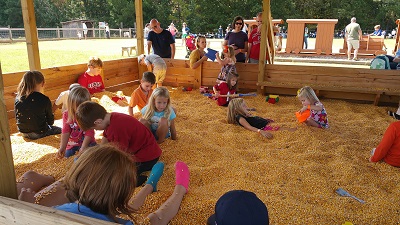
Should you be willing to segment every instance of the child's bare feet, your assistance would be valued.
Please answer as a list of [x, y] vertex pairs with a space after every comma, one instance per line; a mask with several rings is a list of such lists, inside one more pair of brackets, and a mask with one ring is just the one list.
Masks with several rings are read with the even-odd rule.
[[35, 203], [36, 200], [35, 195], [36, 193], [29, 188], [21, 188], [21, 191], [19, 196], [18, 197], [19, 200], [32, 203]]

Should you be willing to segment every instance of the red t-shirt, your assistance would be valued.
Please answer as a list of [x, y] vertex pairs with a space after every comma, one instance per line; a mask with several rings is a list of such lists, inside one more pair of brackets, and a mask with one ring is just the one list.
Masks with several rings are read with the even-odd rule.
[[78, 83], [89, 90], [90, 94], [101, 92], [105, 89], [103, 81], [101, 76], [99, 75], [92, 76], [85, 72], [85, 73], [81, 75], [78, 79]]
[[155, 138], [149, 129], [146, 127], [136, 119], [126, 114], [114, 112], [115, 113], [111, 113], [110, 122], [109, 126], [104, 130], [103, 135], [109, 142], [117, 143], [120, 148], [124, 151], [132, 155], [136, 163], [137, 162], [145, 162], [153, 160], [161, 156], [161, 150], [157, 143]]
[[[225, 82], [221, 82], [221, 83], [214, 86], [214, 88], [218, 91], [220, 95], [229, 95], [236, 94], [236, 90], [234, 89], [229, 89], [229, 87], [227, 83]], [[217, 102], [218, 105], [221, 106], [226, 106], [229, 102], [231, 98], [229, 97], [218, 97]]]
[[[258, 28], [254, 28], [250, 34], [248, 42], [250, 44], [252, 44], [250, 51], [250, 53], [249, 58], [257, 60], [259, 60], [260, 48], [261, 33], [257, 33]], [[266, 59], [268, 60], [268, 52], [266, 55]]]
[[374, 154], [371, 158], [372, 163], [373, 162], [377, 162], [383, 159], [385, 162], [393, 166], [400, 167], [400, 121], [398, 121], [390, 124], [383, 136], [382, 140], [376, 148]]

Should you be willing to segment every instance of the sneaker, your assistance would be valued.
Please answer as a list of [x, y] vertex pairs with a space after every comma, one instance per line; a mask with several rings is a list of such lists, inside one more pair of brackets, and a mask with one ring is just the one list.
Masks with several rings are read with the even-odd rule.
[[360, 59], [356, 58], [353, 58], [354, 61], [358, 61]]

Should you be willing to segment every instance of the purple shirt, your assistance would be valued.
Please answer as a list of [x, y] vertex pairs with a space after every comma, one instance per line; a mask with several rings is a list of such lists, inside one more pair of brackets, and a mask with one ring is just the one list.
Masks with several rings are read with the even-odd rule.
[[[234, 49], [244, 49], [245, 47], [245, 42], [248, 42], [248, 37], [246, 33], [242, 31], [238, 31], [240, 32], [230, 32], [226, 35], [225, 40], [228, 40], [228, 45], [234, 45]], [[238, 62], [244, 62], [246, 57], [247, 56], [243, 53], [238, 53], [236, 56], [237, 63]]]

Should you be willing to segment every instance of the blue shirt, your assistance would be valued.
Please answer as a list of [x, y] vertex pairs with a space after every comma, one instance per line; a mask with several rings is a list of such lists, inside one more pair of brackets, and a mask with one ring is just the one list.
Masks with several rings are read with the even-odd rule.
[[[115, 222], [112, 218], [106, 215], [92, 211], [91, 209], [81, 204], [79, 204], [79, 209], [77, 203], [67, 203], [62, 205], [56, 206], [53, 208], [60, 210], [68, 212], [85, 216], [102, 220], [111, 222]], [[132, 225], [134, 224], [130, 221], [118, 218], [117, 219], [118, 223], [121, 224], [128, 225]]]
[[[150, 119], [150, 121], [149, 121], [151, 125], [151, 130], [153, 133], [154, 134], [158, 127], [158, 124], [161, 118], [164, 117], [165, 113], [164, 111], [160, 112], [154, 112], [154, 113]], [[167, 119], [170, 121], [176, 118], [176, 114], [175, 114], [174, 110], [171, 109], [172, 112], [171, 113], [169, 118]], [[141, 111], [142, 115], [144, 115], [145, 114], [148, 107], [147, 104]], [[168, 132], [167, 137], [171, 136], [170, 135], [170, 132]]]
[[170, 45], [175, 43], [175, 41], [171, 33], [166, 30], [164, 28], [162, 32], [158, 34], [153, 31], [150, 31], [148, 35], [147, 40], [152, 42], [152, 47], [154, 51], [154, 53], [162, 58], [171, 58], [171, 54], [172, 54]]

